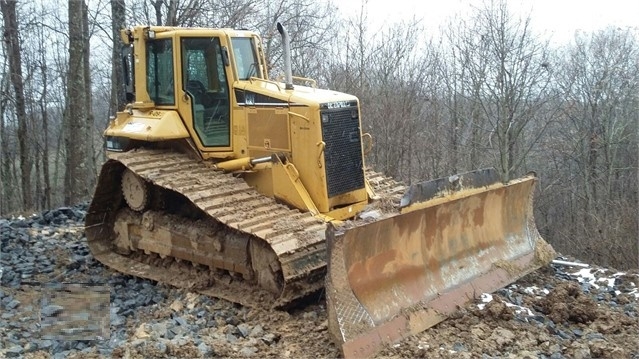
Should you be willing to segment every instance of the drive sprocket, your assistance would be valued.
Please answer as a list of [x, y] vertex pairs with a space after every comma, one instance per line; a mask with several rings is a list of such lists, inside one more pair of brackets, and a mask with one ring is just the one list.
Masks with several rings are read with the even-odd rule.
[[132, 210], [140, 212], [146, 210], [149, 204], [149, 186], [144, 179], [128, 169], [123, 172], [121, 184], [123, 196], [128, 205]]

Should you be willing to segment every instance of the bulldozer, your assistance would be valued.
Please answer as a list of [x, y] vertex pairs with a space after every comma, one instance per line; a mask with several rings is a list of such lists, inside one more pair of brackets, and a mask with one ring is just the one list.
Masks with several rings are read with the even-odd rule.
[[107, 159], [101, 170], [84, 225], [90, 250], [97, 260], [120, 272], [149, 279], [249, 306], [278, 308], [325, 289], [330, 332], [347, 357], [370, 356], [382, 346], [435, 325], [460, 306], [482, 293], [493, 291], [550, 262], [553, 250], [539, 235], [531, 212], [535, 174], [503, 183], [494, 169], [480, 170], [406, 186], [365, 166], [365, 155], [372, 145], [372, 136], [362, 132], [359, 100], [355, 96], [317, 87], [315, 80], [292, 76], [289, 37], [283, 25], [276, 24], [283, 43], [284, 80], [271, 81], [260, 36], [248, 30], [138, 26], [121, 31], [127, 105], [111, 119], [104, 133]]

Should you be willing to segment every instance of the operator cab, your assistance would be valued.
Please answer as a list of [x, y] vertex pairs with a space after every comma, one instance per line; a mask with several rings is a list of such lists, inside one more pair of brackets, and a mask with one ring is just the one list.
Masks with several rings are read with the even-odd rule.
[[[227, 156], [234, 148], [232, 130], [234, 123], [232, 94], [233, 84], [239, 81], [248, 81], [254, 77], [263, 79], [267, 77], [265, 68], [258, 53], [258, 40], [255, 34], [241, 31], [195, 29], [186, 31], [182, 29], [157, 27], [137, 30], [128, 33], [128, 42], [123, 51], [123, 58], [127, 98], [135, 109], [177, 110], [191, 137], [202, 152], [207, 152], [216, 157]], [[137, 49], [134, 39], [144, 38], [143, 46]], [[134, 67], [137, 61], [147, 63], [145, 67]]]

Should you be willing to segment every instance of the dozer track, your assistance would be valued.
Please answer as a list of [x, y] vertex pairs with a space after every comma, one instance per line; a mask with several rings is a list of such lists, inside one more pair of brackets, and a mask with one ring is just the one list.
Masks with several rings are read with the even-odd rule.
[[[87, 214], [86, 231], [89, 246], [96, 259], [117, 271], [192, 290], [252, 307], [280, 307], [322, 288], [326, 271], [325, 223], [311, 215], [278, 203], [273, 199], [260, 194], [240, 178], [214, 170], [207, 164], [175, 151], [155, 149], [138, 149], [127, 152], [109, 154], [109, 159], [102, 168], [95, 194]], [[406, 187], [377, 173], [368, 172], [370, 183], [388, 201], [397, 201]]]

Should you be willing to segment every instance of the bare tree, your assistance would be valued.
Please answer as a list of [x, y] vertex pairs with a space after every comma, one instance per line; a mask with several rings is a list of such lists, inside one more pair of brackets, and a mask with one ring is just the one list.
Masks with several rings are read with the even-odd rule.
[[264, 19], [258, 18], [254, 25], [256, 30], [261, 34], [264, 45], [265, 55], [271, 69], [271, 76], [276, 77], [283, 75], [283, 68], [281, 38], [276, 29], [277, 22], [282, 23], [288, 31], [291, 41], [292, 70], [296, 76], [315, 78], [321, 77], [330, 48], [334, 45], [333, 41], [337, 36], [338, 31], [337, 27], [336, 8], [330, 3], [324, 3], [307, 0], [296, 1], [284, 0], [278, 1], [265, 1], [265, 6], [261, 11]]
[[368, 18], [367, 1], [363, 1], [358, 14], [342, 20], [336, 30], [337, 34], [331, 41], [328, 54], [324, 60], [323, 73], [319, 76], [329, 87], [359, 96], [361, 102], [367, 102], [369, 85], [368, 77], [370, 65], [370, 57], [376, 52], [377, 46], [368, 28]]
[[20, 166], [21, 180], [22, 210], [30, 210], [33, 206], [31, 180], [32, 159], [30, 153], [28, 142], [27, 119], [24, 91], [24, 85], [22, 73], [22, 66], [20, 42], [16, 10], [16, 2], [9, 0], [0, 0], [0, 9], [2, 13], [4, 25], [4, 40], [7, 51], [7, 56], [9, 60], [9, 69], [11, 82], [13, 87], [16, 113], [18, 121], [18, 135]]
[[369, 65], [366, 75], [371, 99], [362, 103], [362, 114], [365, 120], [365, 128], [372, 133], [375, 139], [375, 145], [370, 158], [377, 168], [393, 176], [411, 181], [429, 171], [425, 168], [417, 165], [424, 159], [419, 157], [428, 143], [420, 141], [430, 135], [427, 130], [429, 122], [433, 117], [429, 116], [432, 79], [433, 72], [429, 71], [434, 58], [428, 43], [423, 47], [419, 46], [421, 27], [416, 20], [405, 23], [398, 23], [379, 33], [372, 40], [379, 45], [368, 55]]
[[[5, 116], [9, 100], [9, 85], [10, 83], [8, 73], [6, 70], [7, 66], [6, 56], [3, 57], [2, 72], [2, 76], [0, 80], [0, 156], [0, 214], [6, 213], [10, 203], [13, 203], [11, 196], [13, 191], [8, 190], [12, 187], [12, 180], [10, 174], [10, 160], [13, 156], [9, 156], [9, 148]], [[4, 46], [3, 48], [3, 54], [4, 55]]]
[[639, 46], [633, 31], [610, 28], [593, 34], [578, 34], [573, 45], [566, 49], [562, 68], [558, 75], [558, 82], [564, 95], [562, 110], [564, 121], [557, 128], [553, 140], [564, 145], [555, 147], [558, 167], [553, 176], [563, 180], [555, 185], [555, 192], [561, 194], [556, 201], [554, 234], [563, 238], [559, 247], [580, 247], [588, 250], [585, 255], [599, 263], [621, 267], [637, 267], [639, 254], [636, 241], [638, 224], [636, 215], [638, 158], [637, 127], [639, 120]]
[[126, 102], [125, 91], [124, 72], [122, 58], [122, 44], [120, 38], [120, 30], [125, 27], [125, 0], [111, 0], [111, 5], [112, 19], [111, 23], [112, 35], [112, 53], [111, 96], [110, 113], [115, 113], [115, 112], [123, 109]]
[[[41, 201], [41, 208], [51, 208], [51, 189], [49, 165], [49, 115], [47, 107], [48, 87], [48, 75], [47, 60], [45, 55], [45, 51], [42, 49], [40, 50], [41, 56], [39, 66], [41, 72], [42, 82], [42, 92], [38, 103], [42, 120], [42, 128], [43, 142], [41, 146], [44, 190], [43, 197]], [[42, 32], [40, 32], [41, 44], [44, 44], [44, 37]]]
[[475, 36], [473, 27], [468, 20], [458, 16], [450, 19], [449, 23], [443, 30], [443, 43], [440, 50], [442, 60], [437, 63], [436, 69], [441, 86], [439, 88], [442, 106], [446, 113], [441, 115], [447, 119], [447, 134], [440, 137], [448, 142], [440, 143], [441, 147], [447, 148], [449, 167], [445, 169], [452, 173], [456, 173], [462, 170], [469, 170], [489, 166], [492, 161], [487, 154], [490, 150], [488, 141], [484, 140], [489, 128], [482, 113], [479, 100], [483, 83], [483, 77], [478, 75], [486, 72], [487, 61], [477, 61], [472, 66], [468, 64], [469, 56], [468, 51], [475, 48], [474, 44]]
[[478, 9], [472, 18], [467, 31], [461, 34], [454, 45], [463, 57], [465, 75], [469, 78], [468, 91], [487, 124], [483, 130], [488, 133], [486, 140], [491, 148], [496, 149], [497, 163], [503, 181], [507, 181], [520, 172], [530, 151], [543, 133], [546, 126], [532, 126], [533, 122], [548, 123], [550, 118], [539, 118], [547, 112], [541, 110], [552, 98], [552, 77], [547, 57], [548, 45], [535, 37], [530, 27], [530, 16], [523, 19], [515, 17], [509, 10], [505, 0], [497, 0], [485, 4], [483, 8]]
[[[130, 7], [132, 19], [136, 22], [141, 22], [149, 25], [164, 26], [202, 26], [201, 21], [207, 18], [208, 13], [207, 9], [214, 9], [207, 6], [208, 0], [144, 0], [131, 3]], [[122, 9], [124, 9], [124, 3], [122, 3]], [[150, 16], [154, 16], [153, 20]]]
[[86, 6], [84, 1], [68, 0], [69, 11], [69, 62], [64, 139], [66, 154], [64, 204], [74, 204], [88, 197], [91, 180], [95, 175], [91, 170], [91, 163], [92, 156], [90, 142], [91, 127], [90, 122], [90, 79], [86, 77], [88, 73], [86, 57], [89, 50], [84, 36], [88, 36], [86, 22]]

